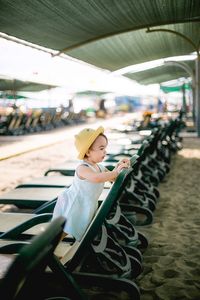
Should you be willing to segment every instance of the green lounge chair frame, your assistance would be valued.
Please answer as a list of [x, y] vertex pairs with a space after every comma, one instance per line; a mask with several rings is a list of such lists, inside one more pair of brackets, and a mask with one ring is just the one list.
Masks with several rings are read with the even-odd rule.
[[[62, 175], [69, 176], [74, 176], [75, 170], [77, 166], [80, 162], [81, 161], [75, 160], [71, 160], [69, 161], [65, 161], [64, 163], [54, 167], [48, 169], [44, 174], [45, 177], [51, 173], [58, 173]], [[103, 164], [103, 165], [109, 169], [114, 164], [112, 164], [109, 162], [104, 161]]]
[[[47, 266], [52, 264], [51, 262], [54, 258], [54, 251], [61, 237], [65, 220], [64, 218], [60, 217], [53, 221], [43, 233], [35, 237], [30, 243], [25, 245], [22, 243], [20, 248], [19, 243], [14, 251], [14, 247], [1, 248], [1, 253], [7, 254], [16, 253], [18, 254], [9, 267], [0, 283], [0, 293], [3, 297], [4, 300], [18, 300], [27, 299], [31, 296], [35, 299], [47, 299], [43, 293], [44, 291], [40, 281], [43, 279], [43, 274]], [[74, 294], [78, 299], [86, 299], [77, 285], [70, 275], [66, 272], [62, 274], [65, 276], [66, 285], [68, 286], [68, 291], [66, 290], [67, 295], [70, 287]], [[48, 298], [50, 291], [46, 290]], [[54, 299], [59, 299], [58, 297]]]
[[[29, 234], [36, 234], [32, 228], [32, 226], [36, 225], [37, 223], [44, 222], [44, 217], [46, 217], [48, 222], [51, 217], [51, 214], [43, 214], [38, 216], [33, 214], [23, 214], [15, 213], [17, 214], [9, 213], [5, 214], [4, 212], [1, 219], [5, 219], [4, 223], [9, 223], [7, 222], [11, 219], [9, 217], [10, 215], [12, 220], [16, 218], [16, 216], [19, 221], [19, 217], [23, 219], [23, 223], [20, 225], [16, 226], [16, 222], [15, 224], [16, 228], [14, 230], [12, 227], [15, 225], [12, 223], [11, 230], [9, 231], [7, 226], [7, 232], [2, 234], [0, 237], [3, 238], [11, 238], [15, 237], [19, 238], [18, 234], [26, 230], [26, 234], [23, 234], [23, 238], [27, 238], [26, 237], [30, 238]], [[139, 236], [140, 249], [146, 249], [148, 245], [146, 238], [141, 234], [139, 232], [135, 239], [134, 234], [135, 234], [135, 230], [132, 224], [121, 214], [119, 205], [118, 206], [117, 213], [116, 215], [112, 213], [112, 227], [116, 232], [116, 228], [121, 237], [126, 240], [126, 242], [136, 246], [136, 241], [138, 244], [138, 238]], [[120, 230], [119, 229], [119, 219], [123, 219], [123, 223]], [[2, 230], [2, 225], [0, 221], [0, 231], [4, 231], [5, 232], [5, 228], [4, 226]], [[141, 262], [141, 257], [139, 253], [138, 252], [136, 256]], [[111, 220], [109, 215], [109, 221], [106, 223], [111, 223]], [[124, 229], [126, 224], [129, 228]], [[32, 230], [27, 231], [28, 228], [31, 228]], [[132, 249], [132, 253], [134, 250], [136, 253], [136, 250]], [[127, 234], [131, 235], [128, 238]], [[43, 223], [41, 227], [44, 226]], [[117, 226], [117, 228], [114, 227]]]
[[[48, 203], [54, 203], [57, 199], [58, 195], [64, 190], [64, 188], [58, 187], [49, 187], [41, 186], [43, 187], [37, 186], [33, 186], [35, 187], [20, 187], [16, 188], [13, 190], [3, 194], [0, 197], [0, 204], [11, 204], [15, 205], [19, 208], [36, 209], [44, 205], [44, 207], [48, 206]], [[108, 189], [104, 189], [101, 196], [100, 195], [100, 199], [104, 199], [108, 192]]]
[[16, 239], [24, 240], [32, 238], [35, 235], [37, 235], [43, 232], [49, 224], [52, 218], [52, 213], [35, 214], [27, 213], [0, 213], [0, 239]]
[[4, 193], [0, 196], [0, 203], [3, 204], [11, 204], [15, 205], [19, 208], [24, 208], [35, 209], [39, 207], [47, 202], [51, 201], [56, 200], [59, 194], [63, 190], [65, 190], [63, 188], [53, 187], [52, 188], [46, 187], [34, 187], [32, 188], [18, 188], [8, 192]]
[[[83, 254], [85, 250], [87, 254], [88, 246], [96, 234], [98, 232], [99, 228], [104, 221], [106, 215], [111, 208], [119, 193], [121, 192], [122, 186], [121, 182], [124, 180], [124, 176], [128, 174], [126, 173], [131, 171], [123, 171], [117, 179], [116, 181], [115, 188], [113, 185], [112, 190], [113, 188], [112, 193], [109, 193], [107, 201], [103, 202], [97, 214], [85, 234], [85, 239], [83, 239], [75, 253], [72, 258], [68, 261], [67, 262], [66, 267], [68, 271], [72, 271], [76, 269], [80, 263], [82, 259], [82, 254]], [[138, 290], [134, 283], [131, 283], [135, 286], [131, 288], [134, 289], [134, 293], [138, 296]], [[95, 277], [95, 274], [90, 275]], [[89, 276], [87, 273], [85, 277]], [[81, 274], [77, 274], [78, 277]]]
[[[18, 188], [22, 188], [28, 187], [26, 188], [35, 187], [51, 187], [64, 188], [69, 187], [72, 183], [74, 176], [53, 175], [49, 176], [45, 176], [33, 178], [32, 180], [25, 182], [15, 187]], [[111, 183], [110, 182], [106, 182], [104, 186], [104, 188], [109, 188], [111, 187]]]
[[65, 176], [57, 175], [54, 175], [50, 176], [45, 176], [33, 178], [32, 180], [20, 184], [15, 188], [36, 187], [55, 187], [60, 188], [69, 187], [72, 183], [74, 176]]

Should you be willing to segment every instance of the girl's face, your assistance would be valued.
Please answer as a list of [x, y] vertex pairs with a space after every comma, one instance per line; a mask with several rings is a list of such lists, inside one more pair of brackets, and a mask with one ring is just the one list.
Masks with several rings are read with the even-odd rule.
[[93, 163], [97, 163], [103, 161], [106, 155], [106, 148], [108, 143], [106, 138], [104, 136], [100, 135], [101, 136], [98, 136], [90, 148], [87, 152], [87, 157], [88, 161], [92, 162]]

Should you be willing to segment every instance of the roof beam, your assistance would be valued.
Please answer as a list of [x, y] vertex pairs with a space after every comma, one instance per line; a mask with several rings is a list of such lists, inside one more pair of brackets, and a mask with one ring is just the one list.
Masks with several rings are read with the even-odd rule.
[[198, 53], [196, 54], [199, 55], [199, 45], [197, 45], [189, 38], [183, 34], [179, 32], [169, 29], [160, 28], [152, 29], [148, 27], [146, 31], [147, 33], [158, 32], [165, 32], [174, 34], [183, 38], [184, 39], [193, 46], [194, 50]]
[[[64, 48], [56, 53], [55, 54], [51, 54], [52, 56], [53, 57], [58, 56], [69, 51], [76, 49], [82, 46], [87, 45], [90, 43], [94, 42], [111, 37], [117, 35], [134, 31], [147, 28], [147, 32], [150, 32], [150, 26], [149, 28], [147, 24], [144, 25], [135, 27], [135, 26], [128, 29], [122, 30], [98, 36], [73, 45], [68, 47]], [[180, 20], [176, 22], [172, 22], [155, 24], [151, 24], [151, 27], [157, 26], [161, 26], [175, 24], [192, 22], [196, 22], [200, 21], [200, 17], [195, 19], [182, 20], [182, 21]], [[162, 30], [158, 30], [156, 31], [160, 31]], [[154, 32], [156, 30], [155, 28]], [[153, 31], [152, 29], [151, 31]]]

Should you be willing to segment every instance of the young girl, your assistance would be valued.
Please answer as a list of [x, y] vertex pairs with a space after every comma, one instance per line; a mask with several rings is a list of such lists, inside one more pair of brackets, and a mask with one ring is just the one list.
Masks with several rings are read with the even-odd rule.
[[104, 183], [107, 181], [114, 181], [115, 179], [123, 168], [128, 168], [130, 164], [129, 160], [125, 159], [119, 162], [114, 169], [110, 171], [100, 164], [106, 156], [106, 149], [108, 142], [107, 138], [104, 134], [104, 127], [100, 127], [95, 130], [88, 128], [82, 130], [75, 137], [75, 145], [78, 152], [78, 157], [81, 161], [76, 169], [74, 179], [72, 185], [59, 195], [53, 214], [53, 219], [61, 215], [66, 218], [66, 222], [63, 234], [62, 239], [68, 234], [72, 235], [76, 240], [80, 240], [91, 221], [98, 207], [98, 199], [104, 187]]

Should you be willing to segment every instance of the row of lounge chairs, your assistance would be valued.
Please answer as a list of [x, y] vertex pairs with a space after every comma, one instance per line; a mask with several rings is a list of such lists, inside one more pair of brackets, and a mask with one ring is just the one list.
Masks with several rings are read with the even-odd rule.
[[112, 169], [120, 157], [127, 155], [131, 161], [131, 167], [127, 170], [123, 170], [111, 186], [107, 185], [99, 199], [99, 207], [94, 218], [80, 241], [75, 241], [73, 237], [69, 236], [59, 243], [60, 236], [65, 220], [59, 218], [51, 222], [52, 213], [58, 195], [66, 185], [70, 185], [77, 161], [65, 162], [62, 166], [49, 169], [42, 178], [37, 178], [30, 182], [25, 182], [12, 191], [2, 194], [0, 200], [1, 204], [15, 204], [18, 208], [19, 212], [1, 213], [0, 222], [0, 252], [4, 258], [13, 253], [18, 253], [17, 257], [11, 264], [7, 271], [3, 273], [3, 278], [0, 282], [0, 293], [4, 295], [4, 299], [29, 299], [30, 295], [36, 299], [99, 299], [110, 299], [109, 296], [115, 299], [140, 299], [140, 292], [135, 280], [143, 270], [142, 264], [144, 252], [148, 246], [148, 240], [140, 230], [143, 226], [152, 225], [154, 212], [159, 196], [158, 185], [169, 172], [171, 157], [181, 147], [180, 138], [176, 133], [179, 125], [179, 120], [175, 119], [165, 126], [154, 129], [148, 137], [139, 140], [133, 139], [128, 146], [123, 144], [121, 139], [120, 147], [115, 144], [108, 154], [105, 163], [108, 168]]
[[79, 123], [85, 121], [85, 116], [83, 112], [77, 113], [72, 112], [67, 110], [63, 108], [49, 108], [47, 109], [43, 108], [41, 109], [35, 109], [29, 112], [23, 113], [24, 112], [14, 110], [13, 112], [4, 115], [0, 115], [0, 135], [22, 135], [30, 133], [39, 132], [56, 128], [68, 125]]

